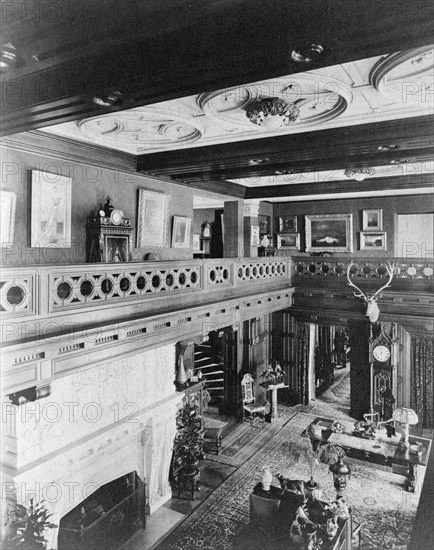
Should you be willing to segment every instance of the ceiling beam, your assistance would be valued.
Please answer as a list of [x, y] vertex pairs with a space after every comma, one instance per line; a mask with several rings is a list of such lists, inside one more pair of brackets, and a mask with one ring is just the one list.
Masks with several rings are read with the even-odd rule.
[[208, 180], [224, 180], [272, 175], [279, 171], [288, 170], [295, 173], [322, 170], [341, 170], [351, 165], [378, 166], [397, 163], [422, 162], [431, 160], [434, 152], [434, 140], [432, 132], [434, 115], [328, 129], [317, 131], [250, 140], [143, 155], [138, 157], [138, 170], [197, 182]]
[[[268, 0], [266, 5], [255, 0], [149, 0], [145, 2], [110, 0], [88, 3], [65, 0], [57, 2], [28, 1], [2, 4], [3, 44], [11, 42], [23, 64], [1, 75], [2, 116], [0, 130], [2, 135], [109, 112], [109, 108], [99, 108], [92, 102], [93, 96], [115, 91], [123, 93], [118, 110], [271, 78], [422, 46], [432, 43], [432, 16], [424, 2], [412, 3], [405, 0], [335, 0], [329, 3], [322, 0]], [[303, 55], [311, 43], [322, 45], [323, 51], [318, 58], [306, 63], [294, 60], [293, 52]]]
[[289, 198], [298, 196], [334, 194], [364, 192], [376, 192], [388, 190], [395, 190], [398, 195], [401, 190], [417, 188], [427, 188], [427, 194], [434, 188], [434, 174], [420, 174], [412, 176], [401, 176], [382, 178], [368, 178], [361, 182], [352, 180], [332, 181], [326, 181], [318, 183], [312, 183], [281, 185], [274, 185], [248, 188], [246, 191], [246, 199], [265, 199], [287, 197]]

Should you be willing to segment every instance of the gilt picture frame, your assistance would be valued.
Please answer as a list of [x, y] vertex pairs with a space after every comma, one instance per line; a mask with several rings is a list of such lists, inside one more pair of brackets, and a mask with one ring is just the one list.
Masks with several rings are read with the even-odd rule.
[[162, 248], [168, 247], [168, 218], [170, 195], [139, 188], [138, 209], [137, 238], [137, 248], [149, 247]]
[[383, 213], [382, 209], [371, 209], [369, 210], [363, 210], [362, 217], [362, 221], [363, 231], [383, 231]]
[[295, 234], [297, 231], [297, 216], [293, 215], [288, 216], [280, 216], [276, 218], [277, 232], [283, 234], [283, 233], [287, 234], [291, 233]]
[[353, 251], [353, 219], [352, 214], [323, 214], [319, 215], [305, 215], [306, 247], [306, 252], [329, 252], [344, 253]]
[[31, 175], [31, 201], [32, 206], [31, 215], [31, 247], [40, 248], [49, 246], [65, 248], [71, 248], [71, 198], [72, 178], [58, 174], [50, 173], [38, 170], [32, 170]]
[[189, 248], [190, 244], [191, 218], [179, 216], [174, 216], [173, 220], [172, 241], [172, 248]]
[[14, 233], [16, 202], [16, 192], [0, 191], [0, 204], [1, 208], [0, 221], [1, 224], [0, 229], [0, 238], [1, 240], [0, 245], [3, 246], [13, 243]]
[[289, 249], [300, 250], [300, 233], [277, 233], [277, 249]]
[[387, 233], [382, 231], [374, 232], [373, 230], [368, 232], [360, 232], [360, 250], [378, 250], [382, 251], [387, 250]]

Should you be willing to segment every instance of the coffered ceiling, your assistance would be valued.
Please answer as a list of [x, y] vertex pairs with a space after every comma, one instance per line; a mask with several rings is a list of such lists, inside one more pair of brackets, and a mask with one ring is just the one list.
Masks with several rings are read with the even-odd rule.
[[[421, 4], [412, 7], [399, 0], [378, 2], [338, 0], [332, 2], [271, 0], [265, 4], [254, 0], [142, 1], [121, 2], [114, 0], [88, 4], [66, 0], [61, 3], [48, 1], [9, 7], [2, 19], [6, 24], [1, 60], [15, 58], [15, 65], [3, 68], [1, 133], [10, 134], [23, 130], [40, 129], [40, 134], [61, 139], [65, 143], [78, 142], [133, 156], [139, 172], [160, 176], [214, 194], [275, 201], [381, 194], [430, 192], [433, 179], [433, 78], [432, 15]], [[275, 97], [297, 107], [300, 115], [295, 123], [273, 131], [251, 123], [245, 112], [255, 100]], [[375, 173], [360, 183], [343, 175], [347, 167], [375, 167]]]

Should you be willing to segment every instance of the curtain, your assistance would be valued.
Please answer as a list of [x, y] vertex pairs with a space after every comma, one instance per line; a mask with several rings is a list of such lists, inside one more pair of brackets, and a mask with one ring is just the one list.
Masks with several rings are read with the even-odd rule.
[[411, 340], [411, 364], [410, 375], [411, 379], [410, 390], [410, 406], [417, 412], [419, 419], [419, 426], [426, 428], [430, 428], [434, 427], [434, 416], [433, 412], [434, 398], [433, 371], [434, 337], [430, 336], [414, 335]]
[[298, 392], [301, 403], [305, 405], [308, 404], [308, 379], [309, 357], [309, 324], [299, 322], [297, 325], [297, 352], [298, 374]]

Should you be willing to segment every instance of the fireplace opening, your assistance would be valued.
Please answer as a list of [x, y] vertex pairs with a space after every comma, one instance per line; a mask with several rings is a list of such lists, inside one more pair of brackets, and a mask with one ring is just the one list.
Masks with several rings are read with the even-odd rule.
[[58, 550], [76, 550], [103, 549], [115, 550], [134, 534], [137, 529], [145, 527], [145, 484], [139, 477], [136, 472], [131, 472], [99, 488], [61, 519], [59, 527]]

